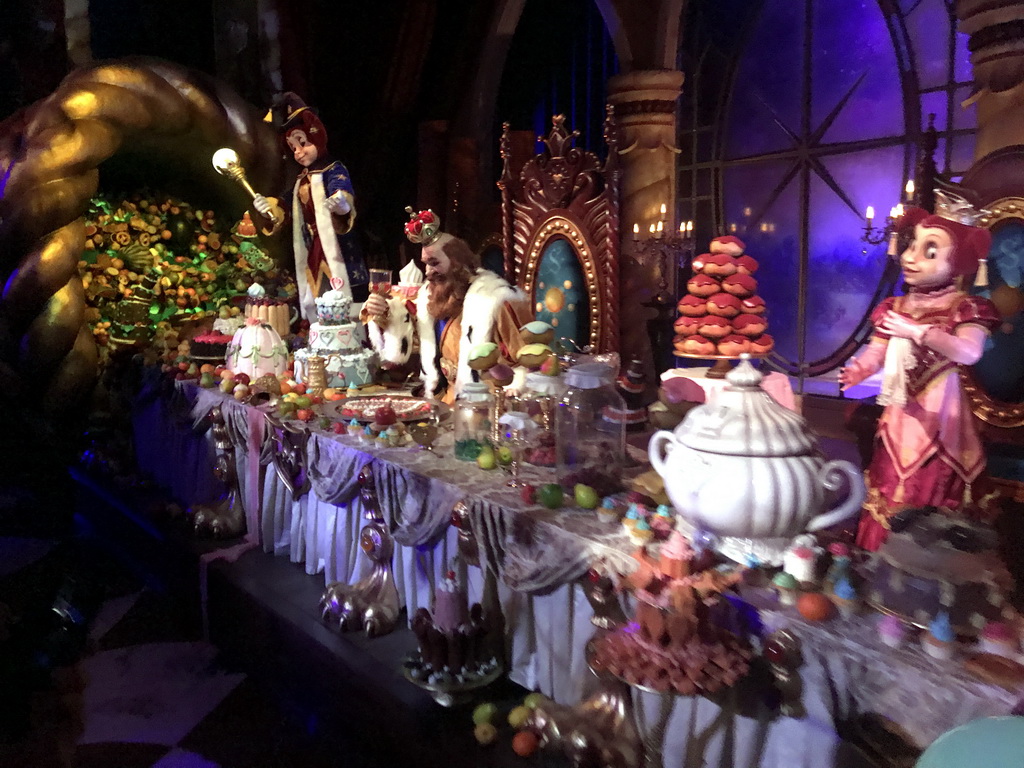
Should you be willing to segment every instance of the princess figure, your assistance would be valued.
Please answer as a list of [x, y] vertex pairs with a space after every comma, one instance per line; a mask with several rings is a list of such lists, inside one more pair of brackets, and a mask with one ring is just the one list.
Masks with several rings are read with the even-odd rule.
[[867, 550], [876, 551], [889, 535], [889, 519], [903, 508], [933, 506], [949, 513], [977, 519], [989, 515], [980, 503], [977, 484], [986, 462], [971, 409], [962, 390], [957, 366], [975, 364], [981, 356], [987, 336], [1000, 322], [996, 308], [989, 300], [965, 293], [958, 279], [978, 274], [978, 284], [985, 283], [985, 265], [992, 238], [987, 230], [974, 225], [980, 215], [962, 198], [936, 191], [936, 214], [910, 207], [898, 223], [901, 231], [913, 230], [913, 241], [900, 258], [908, 294], [886, 299], [873, 312], [874, 335], [865, 350], [841, 370], [839, 379], [844, 391], [882, 368], [884, 381], [877, 402], [885, 407], [877, 428], [873, 457], [866, 474], [868, 494], [857, 535], [857, 544]]

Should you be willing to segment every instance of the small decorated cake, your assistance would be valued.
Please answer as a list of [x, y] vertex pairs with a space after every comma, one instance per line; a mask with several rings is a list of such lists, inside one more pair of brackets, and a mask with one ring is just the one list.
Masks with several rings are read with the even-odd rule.
[[498, 663], [490, 645], [488, 636], [490, 627], [486, 621], [480, 604], [474, 604], [470, 609], [465, 589], [457, 582], [455, 571], [449, 571], [445, 578], [441, 579], [434, 593], [434, 613], [424, 608], [418, 609], [410, 623], [419, 645], [418, 657], [406, 663], [413, 678], [432, 684], [461, 684], [489, 674], [497, 668]]
[[859, 611], [861, 606], [861, 602], [855, 588], [847, 575], [843, 575], [835, 583], [830, 597], [843, 618], [849, 618], [856, 615]]
[[287, 336], [291, 333], [292, 309], [286, 300], [269, 296], [265, 288], [258, 283], [254, 283], [248, 288], [245, 309], [245, 319], [254, 318], [265, 324], [272, 326], [282, 338]]
[[976, 636], [988, 622], [1000, 620], [1007, 596], [1012, 590], [1012, 580], [996, 551], [996, 537], [990, 529], [960, 521], [927, 509], [914, 510], [908, 509], [892, 517], [890, 536], [862, 569], [867, 581], [866, 597], [870, 603], [881, 610], [897, 614], [907, 621], [924, 627], [942, 612], [958, 633]]
[[341, 283], [332, 278], [332, 288], [316, 299], [318, 321], [310, 325], [308, 347], [297, 351], [295, 355], [295, 379], [302, 384], [307, 376], [309, 358], [315, 356], [324, 357], [328, 387], [338, 388], [362, 387], [372, 382], [378, 368], [378, 358], [366, 342], [366, 333], [364, 325], [350, 321], [351, 298], [340, 289]]
[[906, 625], [897, 617], [890, 614], [881, 616], [877, 625], [879, 637], [884, 644], [891, 648], [897, 648], [901, 647], [905, 640], [907, 633]]
[[249, 318], [243, 327], [236, 332], [227, 348], [225, 365], [236, 374], [245, 372], [253, 381], [266, 374], [278, 376], [286, 371], [288, 366], [288, 349], [279, 334], [269, 325], [265, 324], [254, 318]]
[[234, 336], [214, 331], [209, 333], [198, 335], [189, 341], [190, 356], [194, 361], [220, 364], [224, 362], [228, 346]]
[[425, 281], [425, 276], [413, 260], [399, 271], [399, 280], [394, 292], [399, 296], [407, 300], [414, 300]]

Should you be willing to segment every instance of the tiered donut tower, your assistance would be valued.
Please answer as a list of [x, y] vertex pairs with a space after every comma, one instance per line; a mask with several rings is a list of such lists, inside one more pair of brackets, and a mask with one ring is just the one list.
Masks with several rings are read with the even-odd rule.
[[681, 316], [675, 321], [674, 353], [678, 357], [719, 361], [708, 373], [709, 378], [722, 378], [729, 369], [728, 361], [737, 359], [746, 352], [756, 357], [768, 355], [775, 342], [766, 332], [765, 303], [757, 294], [757, 282], [753, 275], [758, 269], [758, 261], [744, 254], [745, 244], [735, 236], [722, 236], [711, 241], [709, 252], [696, 257], [692, 263], [693, 276], [687, 281], [687, 293], [676, 306]]

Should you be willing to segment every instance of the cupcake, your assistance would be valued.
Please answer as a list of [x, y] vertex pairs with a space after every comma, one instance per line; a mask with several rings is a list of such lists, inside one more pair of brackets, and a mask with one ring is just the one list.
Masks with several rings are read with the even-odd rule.
[[752, 295], [756, 292], [757, 284], [756, 279], [748, 275], [740, 274], [735, 274], [722, 280], [722, 290], [741, 299]]
[[928, 631], [922, 635], [922, 644], [928, 655], [936, 659], [947, 660], [952, 658], [955, 650], [955, 635], [947, 613], [943, 611], [938, 614], [929, 625]]
[[799, 592], [799, 585], [796, 579], [789, 573], [784, 571], [777, 574], [772, 580], [772, 584], [777, 594], [780, 604], [784, 606], [791, 606], [795, 605]]
[[705, 259], [703, 270], [704, 275], [714, 276], [719, 278], [732, 276], [736, 273], [737, 268], [733, 257], [725, 253], [713, 253]]
[[1002, 622], [991, 621], [986, 623], [979, 638], [981, 651], [1002, 656], [1013, 660], [1017, 660], [1019, 648], [1019, 640], [1017, 634], [1009, 624]]
[[629, 532], [630, 539], [632, 543], [638, 546], [642, 546], [650, 542], [654, 536], [654, 532], [648, 523], [646, 519], [639, 519]]
[[834, 585], [832, 592], [830, 596], [833, 602], [836, 606], [841, 616], [845, 619], [851, 618], [859, 612], [861, 605], [860, 599], [848, 576], [844, 574]]
[[376, 436], [371, 429], [372, 428], [368, 425], [364, 427], [361, 438], [362, 437], [362, 441], [372, 443], [376, 438]]
[[492, 342], [482, 342], [472, 347], [469, 353], [468, 360], [468, 364], [471, 369], [479, 371], [483, 371], [488, 369], [498, 361], [499, 353], [498, 345]]
[[884, 644], [891, 648], [899, 648], [905, 640], [907, 632], [905, 625], [899, 618], [893, 615], [886, 615], [881, 617], [877, 624], [877, 628], [879, 637]]
[[671, 507], [663, 504], [658, 506], [654, 514], [650, 519], [650, 524], [655, 533], [656, 538], [661, 539], [667, 539], [675, 527], [675, 519], [674, 512]]
[[783, 567], [785, 571], [793, 576], [798, 582], [812, 584], [816, 581], [816, 552], [808, 546], [796, 546], [786, 551], [784, 555]]
[[702, 317], [708, 313], [706, 301], [699, 297], [687, 294], [677, 303], [677, 311], [684, 316], [693, 317]]
[[401, 444], [403, 436], [401, 431], [397, 427], [397, 425], [390, 425], [381, 435], [386, 438], [387, 442], [390, 447], [397, 447]]
[[706, 298], [719, 292], [721, 289], [718, 281], [712, 277], [704, 274], [697, 274], [688, 280], [687, 285], [687, 290], [689, 294], [700, 297]]
[[711, 241], [709, 250], [713, 254], [724, 253], [734, 257], [740, 256], [745, 251], [745, 243], [737, 237], [730, 235], [716, 237]]
[[536, 343], [523, 346], [519, 351], [517, 361], [521, 365], [530, 368], [538, 367], [549, 357], [553, 354], [551, 348], [547, 345]]
[[722, 317], [731, 318], [741, 314], [742, 305], [740, 299], [728, 293], [722, 292], [710, 297], [707, 301], [707, 309], [708, 313]]
[[620, 516], [620, 512], [615, 501], [612, 497], [605, 497], [602, 501], [601, 505], [598, 509], [598, 518], [603, 523], [611, 524], [619, 522]]
[[735, 259], [738, 274], [744, 274], [751, 275], [757, 271], [759, 264], [755, 259], [748, 255], [742, 255]]
[[354, 418], [347, 424], [347, 432], [349, 436], [356, 437], [360, 437], [363, 433], [363, 426]]
[[628, 533], [632, 531], [635, 526], [640, 522], [640, 515], [636, 505], [634, 504], [630, 504], [622, 520], [622, 524]]
[[530, 344], [537, 343], [546, 345], [550, 345], [554, 340], [554, 336], [555, 332], [553, 326], [545, 322], [536, 320], [523, 325], [519, 330], [521, 340], [526, 344]]

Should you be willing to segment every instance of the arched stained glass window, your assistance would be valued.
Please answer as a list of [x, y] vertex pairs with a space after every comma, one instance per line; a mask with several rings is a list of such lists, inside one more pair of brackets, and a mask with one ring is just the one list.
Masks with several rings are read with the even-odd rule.
[[886, 264], [883, 246], [866, 246], [860, 239], [866, 206], [873, 205], [881, 218], [900, 198], [905, 181], [912, 176], [922, 132], [933, 113], [938, 137], [936, 160], [945, 172], [958, 177], [972, 162], [975, 110], [959, 106], [972, 90], [965, 35], [957, 34], [952, 0], [759, 0], [720, 0], [688, 4], [680, 66], [687, 76], [680, 107], [679, 219], [694, 219], [700, 248], [718, 233], [735, 233], [746, 241], [749, 253], [760, 261], [759, 294], [766, 300], [780, 368], [801, 373], [834, 355], [870, 310]]

